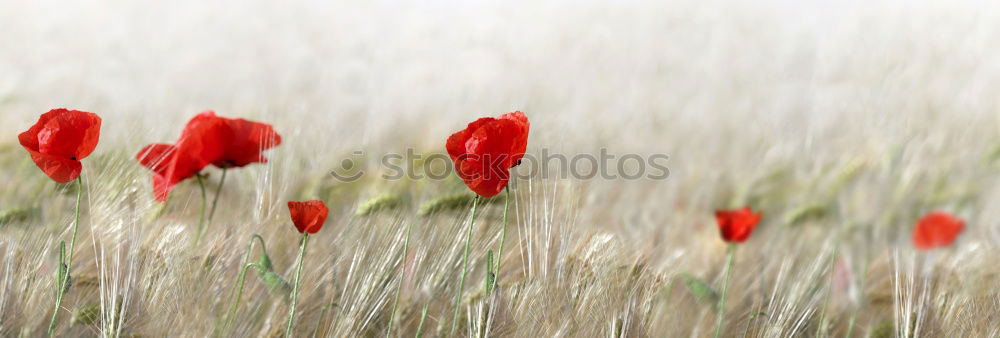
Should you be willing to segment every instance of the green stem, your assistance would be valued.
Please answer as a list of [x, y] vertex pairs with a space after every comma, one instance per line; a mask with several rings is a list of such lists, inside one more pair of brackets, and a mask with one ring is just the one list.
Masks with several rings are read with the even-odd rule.
[[326, 316], [329, 311], [329, 308], [333, 305], [332, 303], [323, 306], [316, 326], [313, 331], [311, 337], [313, 338], [317, 337], [318, 334], [321, 327]]
[[247, 273], [250, 268], [254, 268], [261, 269], [256, 263], [246, 263], [241, 269], [235, 293], [235, 297], [234, 301], [226, 315], [226, 321], [223, 327], [223, 332], [228, 332], [232, 324], [236, 310], [241, 302], [243, 292]]
[[728, 287], [735, 256], [736, 244], [731, 243], [727, 249], [727, 257], [721, 296], [717, 312], [716, 327], [714, 337], [716, 338], [720, 337], [724, 320], [725, 308], [728, 295]]
[[76, 181], [77, 183], [77, 192], [74, 216], [74, 226], [71, 238], [70, 245], [70, 249], [68, 254], [68, 258], [67, 265], [70, 265], [73, 259], [75, 250], [75, 244], [78, 232], [79, 226], [79, 219], [83, 188], [82, 184], [82, 180], [79, 176]]
[[222, 173], [219, 184], [216, 189], [208, 216], [208, 224], [210, 225], [214, 216], [223, 185], [226, 179], [227, 169], [223, 167]]
[[855, 326], [855, 323], [857, 315], [857, 311], [855, 310], [851, 313], [848, 325], [847, 331], [844, 337], [851, 337], [852, 332]]
[[468, 223], [466, 240], [463, 258], [463, 271], [461, 276], [460, 283], [456, 291], [456, 298], [454, 307], [454, 311], [451, 328], [449, 336], [453, 336], [458, 326], [459, 312], [461, 305], [461, 297], [468, 270], [468, 261], [471, 245], [471, 239], [473, 226], [480, 197], [476, 196], [473, 202], [472, 211]]
[[[68, 255], [68, 259], [64, 262], [61, 260], [58, 268], [61, 272], [65, 268], [65, 274], [60, 274], [61, 276], [57, 281], [57, 288], [58, 286], [56, 301], [54, 309], [47, 332], [48, 336], [52, 337], [54, 333], [57, 318], [66, 289], [69, 287], [70, 275], [70, 268], [75, 250], [75, 243], [79, 227], [80, 209], [83, 189], [82, 182], [82, 175], [75, 180], [77, 184], [77, 189], [73, 228], [70, 244], [70, 249]], [[61, 249], [61, 256], [63, 255], [65, 248], [63, 243]]]
[[422, 338], [423, 336], [423, 330], [429, 306], [429, 303], [426, 303], [423, 308], [422, 310], [420, 319], [415, 337], [416, 338]]
[[298, 297], [299, 289], [301, 282], [301, 273], [305, 254], [309, 236], [308, 233], [303, 233], [301, 241], [300, 252], [296, 264], [295, 280], [293, 288], [290, 308], [285, 333], [286, 338], [291, 337]]
[[200, 188], [201, 194], [201, 210], [196, 236], [195, 244], [197, 245], [200, 241], [204, 231], [207, 207], [207, 196], [203, 178], [201, 174], [197, 174], [196, 177]]
[[510, 199], [509, 185], [505, 189], [505, 200], [502, 221], [501, 239], [500, 240], [499, 249], [497, 253], [498, 256], [495, 270], [494, 271], [495, 284], [493, 290], [499, 282], [501, 265], [503, 261], [504, 251], [503, 252], [506, 237], [508, 221], [507, 219], [508, 215], [508, 211]]
[[413, 222], [410, 222], [407, 227], [406, 235], [405, 236], [401, 261], [402, 266], [398, 285], [389, 319], [388, 326], [386, 333], [386, 337], [390, 337], [396, 312], [405, 278], [407, 253], [413, 225]]
[[266, 256], [266, 247], [263, 238], [257, 234], [253, 234], [251, 238], [244, 256], [243, 263], [238, 279], [237, 287], [235, 291], [234, 301], [226, 315], [226, 321], [223, 327], [223, 332], [228, 332], [235, 314], [241, 302], [247, 272], [249, 268], [254, 267], [262, 271], [264, 268], [255, 263], [250, 262], [250, 257], [253, 250], [255, 239], [259, 242], [263, 252]]

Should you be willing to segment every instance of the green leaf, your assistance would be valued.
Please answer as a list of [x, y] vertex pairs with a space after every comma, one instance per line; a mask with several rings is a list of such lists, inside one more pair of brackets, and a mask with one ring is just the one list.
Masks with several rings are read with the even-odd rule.
[[698, 302], [704, 305], [716, 307], [720, 298], [719, 294], [708, 284], [694, 276], [687, 273], [679, 275], [687, 289]]
[[494, 264], [493, 265], [494, 255], [492, 250], [488, 250], [486, 260], [486, 275], [484, 281], [484, 286], [485, 294], [490, 294], [494, 289], [496, 285], [496, 274], [492, 271]]
[[279, 275], [272, 271], [268, 271], [262, 272], [258, 271], [258, 275], [269, 291], [270, 293], [280, 295], [288, 302], [292, 289], [289, 283]]
[[273, 271], [273, 264], [271, 260], [265, 251], [261, 250], [262, 253], [260, 257], [257, 262], [258, 268], [264, 271], [268, 272]]
[[69, 268], [66, 262], [66, 248], [65, 241], [61, 241], [59, 249], [59, 264], [56, 273], [57, 287], [63, 287], [62, 293], [68, 292], [71, 285], [71, 277], [69, 273]]

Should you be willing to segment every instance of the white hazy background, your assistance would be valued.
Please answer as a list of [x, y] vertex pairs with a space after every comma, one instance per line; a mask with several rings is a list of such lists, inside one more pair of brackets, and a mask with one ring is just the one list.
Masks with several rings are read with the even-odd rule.
[[[680, 140], [710, 140], [724, 148], [755, 140], [777, 138], [824, 148], [844, 139], [869, 138], [881, 143], [927, 136], [953, 128], [971, 129], [965, 136], [996, 134], [1000, 79], [1000, 7], [993, 1], [573, 1], [536, 2], [482, 1], [361, 2], [356, 4], [318, 1], [4, 1], [0, 2], [0, 95], [4, 131], [22, 130], [33, 116], [57, 106], [97, 111], [108, 120], [105, 135], [131, 134], [124, 123], [178, 124], [203, 109], [216, 109], [221, 115], [269, 117], [283, 130], [315, 128], [339, 135], [337, 143], [358, 145], [397, 137], [396, 126], [413, 126], [414, 134], [443, 135], [471, 117], [518, 109], [528, 112], [537, 131], [571, 130], [582, 136], [571, 143], [581, 147], [604, 145], [681, 152]], [[534, 146], [566, 139], [556, 132], [533, 133]], [[158, 128], [156, 136], [175, 136], [171, 128]]]

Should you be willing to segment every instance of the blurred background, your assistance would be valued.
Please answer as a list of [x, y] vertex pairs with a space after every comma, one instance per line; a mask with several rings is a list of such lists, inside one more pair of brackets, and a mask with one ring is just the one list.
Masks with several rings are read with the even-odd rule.
[[1000, 143], [1000, 3], [984, 1], [506, 1], [336, 2], [314, 1], [181, 1], [163, 2], [103, 1], [1, 1], [0, 15], [0, 130], [11, 140], [48, 109], [62, 107], [98, 112], [105, 119], [100, 150], [132, 153], [149, 142], [173, 142], [187, 118], [209, 108], [226, 117], [243, 117], [272, 123], [285, 138], [271, 157], [313, 167], [321, 174], [360, 148], [374, 164], [384, 152], [442, 152], [445, 137], [475, 118], [517, 110], [526, 111], [532, 123], [529, 151], [547, 148], [552, 153], [596, 153], [603, 147], [613, 154], [669, 154], [670, 179], [651, 182], [590, 182], [660, 205], [680, 193], [691, 203], [720, 207], [713, 185], [751, 181], [786, 165], [805, 176], [855, 161], [901, 156], [915, 169], [960, 176], [983, 166]]
[[[948, 267], [959, 275], [994, 265], [1000, 234], [1000, 191], [995, 184], [1000, 157], [1000, 2], [963, 0], [871, 1], [712, 0], [622, 1], [318, 1], [314, 0], [38, 1], [0, 0], [0, 150], [19, 149], [14, 138], [47, 110], [60, 107], [96, 112], [104, 118], [100, 145], [83, 175], [94, 181], [93, 233], [134, 239], [160, 255], [187, 260], [188, 253], [169, 245], [196, 213], [195, 189], [190, 183], [174, 192], [183, 197], [156, 227], [135, 220], [162, 209], [151, 201], [148, 173], [129, 159], [146, 143], [173, 142], [186, 120], [204, 110], [271, 123], [283, 137], [283, 144], [267, 153], [272, 165], [249, 167], [232, 176], [220, 214], [213, 241], [223, 245], [239, 225], [275, 241], [278, 260], [289, 261], [295, 246], [283, 225], [283, 200], [318, 196], [333, 201], [334, 224], [375, 222], [351, 216], [360, 202], [387, 191], [407, 191], [413, 205], [462, 188], [459, 183], [366, 181], [354, 189], [329, 181], [328, 173], [350, 158], [375, 166], [385, 152], [441, 153], [446, 137], [476, 118], [520, 110], [532, 121], [528, 152], [611, 154], [670, 155], [668, 180], [527, 180], [517, 194], [518, 253], [530, 286], [533, 270], [570, 271], [578, 258], [599, 267], [596, 251], [607, 253], [608, 262], [629, 261], [650, 271], [649, 293], [659, 292], [667, 278], [689, 272], [711, 281], [723, 252], [710, 211], [749, 204], [767, 214], [754, 250], [746, 251], [742, 285], [750, 285], [738, 310], [749, 314], [775, 283], [812, 286], [826, 279], [826, 258], [842, 257], [861, 280], [848, 296], [835, 293], [830, 303], [859, 304], [868, 328], [893, 315], [886, 305], [890, 290], [862, 301], [865, 287], [891, 290], [887, 271], [901, 270], [886, 248], [907, 247], [914, 219], [929, 210], [948, 210], [967, 220], [970, 225]], [[159, 327], [139, 320], [137, 331], [165, 335], [210, 331], [209, 320], [186, 332], [176, 332], [196, 316], [216, 313], [222, 301], [204, 298], [222, 291], [187, 287], [213, 285], [180, 273], [161, 286], [163, 296], [137, 302], [136, 308], [166, 316]], [[22, 154], [11, 152], [0, 172], [0, 205], [49, 200], [37, 192], [50, 185]], [[815, 317], [821, 296], [791, 288], [775, 302], [785, 304], [784, 315], [769, 317], [760, 330], [783, 336], [802, 332], [797, 318]], [[976, 274], [976, 279], [953, 285], [974, 300], [951, 307], [943, 318], [964, 318], [996, 300], [995, 275]], [[66, 213], [54, 208], [43, 213], [53, 237], [38, 236], [27, 226], [3, 235], [6, 245], [51, 253]], [[648, 332], [695, 336], [711, 324], [703, 311], [696, 321], [675, 313], [650, 322]], [[397, 256], [365, 247], [366, 234], [332, 232], [322, 240], [341, 240], [343, 247], [380, 263]], [[595, 287], [591, 301], [606, 306], [603, 296], [620, 300], [627, 314], [649, 298], [623, 285], [618, 295]], [[26, 291], [6, 313], [47, 313], [49, 303]], [[459, 222], [435, 217], [428, 238], [448, 244]], [[531, 311], [521, 311], [515, 336], [542, 332]], [[974, 324], [942, 329], [960, 336], [990, 332], [987, 317]], [[571, 325], [594, 325], [593, 333], [620, 319], [590, 313]], [[831, 229], [842, 229], [851, 242], [837, 257]], [[310, 277], [346, 286], [353, 275], [332, 273]], [[561, 332], [566, 315], [551, 311], [550, 336]], [[380, 318], [358, 310], [358, 326], [378, 327]], [[41, 315], [11, 320], [13, 327], [37, 327]], [[377, 231], [384, 237], [411, 215], [404, 214]], [[115, 247], [120, 241], [97, 238], [96, 248]], [[427, 287], [429, 300], [452, 291]], [[397, 276], [386, 266], [372, 281]], [[547, 287], [570, 289], [559, 282], [537, 278]], [[241, 259], [235, 249], [224, 257], [233, 266]], [[44, 257], [21, 264], [29, 268], [52, 260]], [[835, 319], [843, 329], [850, 312], [845, 310]], [[419, 310], [405, 314], [412, 331]], [[199, 310], [172, 315], [176, 305]], [[446, 305], [434, 306], [431, 314], [448, 314]], [[268, 330], [247, 324], [247, 335]], [[344, 326], [339, 334], [360, 332], [355, 326]], [[870, 284], [864, 281], [869, 261], [873, 265]], [[527, 298], [544, 305], [552, 297]], [[323, 262], [344, 269], [344, 260]]]
[[337, 2], [315, 1], [179, 1], [165, 2], [103, 1], [0, 1], [0, 130], [11, 139], [49, 108], [65, 107], [96, 112], [105, 118], [100, 148], [134, 152], [146, 143], [174, 141], [186, 119], [211, 108], [223, 116], [249, 118], [272, 123], [286, 140], [273, 156], [301, 151], [324, 160], [314, 165], [328, 169], [358, 149], [374, 154], [405, 151], [442, 152], [445, 137], [474, 118], [517, 110], [525, 111], [533, 123], [529, 149], [569, 154], [594, 153], [603, 147], [613, 154], [669, 154], [671, 179], [638, 185], [662, 190], [673, 180], [703, 187], [726, 175], [735, 181], [751, 179], [789, 162], [801, 171], [860, 158], [882, 158], [899, 151], [921, 169], [957, 170], [953, 164], [977, 167], [1000, 142], [1000, 4], [988, 1], [503, 1]]
[[[686, 142], [725, 149], [784, 139], [815, 150], [863, 140], [881, 143], [931, 137], [955, 130], [949, 137], [986, 137], [997, 132], [1000, 77], [1000, 6], [990, 1], [527, 1], [368, 1], [360, 3], [315, 1], [179, 1], [165, 2], [101, 1], [2, 1], [0, 5], [0, 108], [7, 133], [25, 128], [37, 113], [64, 106], [99, 112], [109, 120], [105, 133], [112, 137], [135, 134], [113, 126], [178, 124], [200, 111], [212, 108], [221, 114], [274, 120], [283, 129], [336, 134], [338, 145], [361, 145], [390, 140], [399, 144], [420, 140], [433, 145], [468, 118], [518, 109], [527, 112], [539, 131], [573, 131], [573, 146], [614, 145], [629, 150], [682, 151]], [[565, 143], [565, 135], [553, 132], [533, 133], [532, 146]], [[173, 128], [156, 128], [145, 135], [159, 138], [175, 136]], [[402, 135], [395, 130], [405, 127], [413, 131]]]

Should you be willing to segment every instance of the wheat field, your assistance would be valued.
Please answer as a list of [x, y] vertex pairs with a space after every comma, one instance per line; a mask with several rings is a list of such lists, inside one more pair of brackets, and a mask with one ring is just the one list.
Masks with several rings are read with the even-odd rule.
[[[59, 243], [70, 238], [77, 187], [55, 184], [37, 169], [15, 138], [45, 111], [61, 107], [91, 111], [103, 117], [100, 145], [83, 163], [81, 222], [70, 288], [58, 314], [57, 337], [270, 337], [284, 334], [289, 295], [280, 281], [250, 271], [235, 315], [227, 317], [253, 234], [260, 235], [279, 279], [290, 280], [299, 245], [284, 202], [320, 198], [332, 208], [326, 227], [309, 242], [293, 334], [299, 337], [449, 336], [472, 196], [456, 176], [386, 179], [385, 153], [444, 154], [445, 138], [476, 118], [521, 110], [532, 120], [527, 153], [668, 155], [669, 177], [633, 179], [530, 174], [512, 181], [508, 232], [496, 291], [484, 290], [489, 251], [498, 249], [504, 206], [502, 195], [481, 206], [473, 227], [468, 279], [461, 291], [457, 337], [704, 337], [713, 335], [717, 311], [722, 311], [724, 337], [1000, 337], [1000, 49], [1000, 3], [983, 1], [551, 1], [322, 2], [318, 1], [0, 1], [0, 337], [45, 337], [55, 298]], [[209, 108], [221, 115], [271, 123], [282, 136], [283, 144], [266, 152], [270, 162], [229, 171], [204, 239], [194, 244], [202, 194], [193, 179], [179, 184], [166, 204], [153, 201], [150, 172], [134, 160], [143, 144], [173, 141], [188, 118]], [[763, 211], [763, 222], [737, 252], [725, 309], [717, 306], [726, 252], [712, 212], [745, 205]], [[968, 226], [953, 246], [927, 253], [915, 250], [910, 240], [916, 219], [938, 209], [963, 217]], [[415, 174], [447, 169], [451, 162], [413, 162]], [[205, 169], [211, 198], [222, 172]], [[343, 171], [363, 171], [361, 178], [347, 183], [334, 175]], [[260, 247], [255, 244], [248, 258], [256, 261]]]

